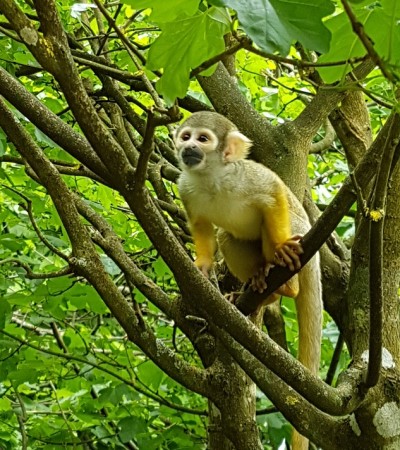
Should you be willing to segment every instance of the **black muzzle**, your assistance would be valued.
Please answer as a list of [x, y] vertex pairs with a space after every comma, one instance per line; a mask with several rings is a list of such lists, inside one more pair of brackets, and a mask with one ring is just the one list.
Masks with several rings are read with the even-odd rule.
[[181, 157], [184, 164], [189, 167], [192, 167], [196, 165], [200, 164], [204, 157], [204, 153], [202, 150], [195, 146], [191, 147], [188, 147], [183, 149], [181, 153]]

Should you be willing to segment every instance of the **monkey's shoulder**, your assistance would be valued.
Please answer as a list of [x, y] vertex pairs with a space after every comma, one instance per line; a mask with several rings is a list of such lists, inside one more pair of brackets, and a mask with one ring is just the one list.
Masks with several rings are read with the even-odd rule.
[[258, 239], [261, 227], [263, 207], [274, 206], [277, 187], [276, 183], [281, 183], [280, 179], [271, 171], [251, 161], [242, 160], [234, 163], [230, 163], [210, 171], [204, 172], [198, 171], [194, 173], [185, 171], [181, 175], [178, 185], [181, 196], [189, 216], [192, 221], [202, 218], [211, 222], [215, 225], [226, 230], [236, 237], [244, 239]]
[[272, 171], [259, 163], [249, 160], [240, 160], [226, 164], [209, 167], [205, 170], [193, 171], [183, 171], [178, 182], [178, 186], [182, 199], [199, 196], [208, 197], [208, 201], [231, 201], [235, 198], [244, 199], [248, 197], [254, 198], [259, 196], [267, 202], [269, 197], [275, 197], [276, 190], [285, 189], [283, 181]]

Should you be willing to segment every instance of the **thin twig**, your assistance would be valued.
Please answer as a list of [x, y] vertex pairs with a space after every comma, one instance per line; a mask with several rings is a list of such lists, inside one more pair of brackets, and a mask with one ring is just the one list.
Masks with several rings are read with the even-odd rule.
[[164, 105], [157, 92], [148, 78], [145, 74], [143, 67], [146, 62], [144, 58], [132, 44], [127, 38], [117, 25], [114, 19], [110, 15], [107, 10], [102, 3], [98, 0], [93, 0], [111, 27], [113, 28], [124, 45], [129, 55], [134, 63], [138, 69], [138, 74], [141, 79], [142, 80], [158, 108], [164, 108]]
[[332, 384], [336, 371], [343, 348], [344, 342], [344, 337], [342, 333], [340, 333], [336, 344], [330, 365], [327, 374], [325, 381], [327, 384], [332, 385]]
[[58, 397], [57, 391], [53, 382], [51, 380], [50, 382], [50, 386], [52, 391], [53, 391], [55, 399], [61, 413], [61, 415], [69, 432], [71, 436], [71, 442], [74, 442], [74, 439], [76, 436], [69, 423], [69, 421], [65, 414]]
[[351, 58], [344, 60], [331, 62], [321, 63], [297, 59], [283, 57], [263, 51], [253, 46], [253, 45], [250, 39], [246, 37], [239, 37], [239, 39], [242, 44], [244, 49], [248, 50], [248, 51], [264, 58], [272, 60], [279, 63], [283, 63], [292, 65], [298, 68], [317, 67], [327, 67], [345, 65], [349, 64], [353, 64], [364, 61], [366, 57]]
[[16, 259], [11, 258], [7, 258], [0, 261], [0, 265], [5, 264], [12, 263], [22, 268], [26, 271], [26, 277], [30, 279], [47, 279], [60, 277], [71, 274], [73, 273], [71, 267], [67, 266], [55, 272], [43, 273], [34, 273], [31, 269], [27, 264], [20, 261]]
[[206, 416], [207, 412], [203, 410], [198, 410], [192, 409], [179, 405], [177, 405], [165, 399], [159, 395], [155, 395], [139, 387], [136, 383], [129, 379], [124, 377], [117, 372], [112, 371], [102, 365], [97, 364], [91, 360], [73, 355], [70, 353], [63, 353], [40, 347], [30, 342], [12, 334], [4, 330], [0, 330], [0, 333], [20, 343], [21, 345], [26, 346], [40, 352], [70, 361], [75, 361], [84, 365], [88, 365], [111, 376], [144, 395], [159, 403], [169, 407], [169, 408], [191, 414]]
[[375, 49], [373, 43], [371, 39], [366, 33], [363, 24], [359, 22], [356, 16], [352, 10], [347, 0], [342, 0], [343, 7], [351, 23], [354, 32], [358, 37], [367, 51], [369, 55], [376, 64], [381, 70], [383, 75], [391, 82], [396, 82], [398, 77], [394, 73], [388, 70], [385, 63], [378, 54]]
[[240, 42], [236, 44], [226, 49], [226, 50], [204, 62], [198, 67], [192, 70], [190, 74], [190, 78], [195, 77], [202, 72], [211, 67], [215, 64], [222, 60], [227, 56], [233, 55], [235, 53], [244, 47], [242, 42]]
[[42, 243], [47, 247], [55, 254], [64, 260], [68, 262], [70, 258], [62, 252], [56, 247], [47, 240], [39, 228], [33, 215], [32, 204], [32, 200], [17, 190], [9, 186], [5, 185], [1, 183], [1, 186], [11, 191], [22, 198], [27, 204], [20, 203], [20, 205], [28, 214], [29, 218], [36, 233]]
[[20, 405], [21, 410], [20, 414], [16, 412], [17, 420], [18, 422], [21, 435], [21, 450], [27, 450], [28, 448], [28, 438], [27, 436], [25, 422], [26, 422], [28, 418], [27, 413], [24, 402], [17, 388], [14, 388], [16, 396]]

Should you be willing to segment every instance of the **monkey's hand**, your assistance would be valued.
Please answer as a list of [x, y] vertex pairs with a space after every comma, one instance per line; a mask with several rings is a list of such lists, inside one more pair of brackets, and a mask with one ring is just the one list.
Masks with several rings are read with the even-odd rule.
[[283, 243], [278, 245], [275, 250], [275, 263], [283, 267], [287, 266], [292, 271], [301, 269], [301, 263], [299, 255], [303, 254], [303, 249], [301, 244], [299, 241], [303, 237], [299, 235], [295, 235]]
[[261, 266], [259, 270], [257, 272], [252, 278], [250, 284], [253, 290], [258, 292], [261, 293], [267, 288], [266, 277], [267, 277], [270, 270], [275, 265], [268, 263], [264, 264], [266, 265]]

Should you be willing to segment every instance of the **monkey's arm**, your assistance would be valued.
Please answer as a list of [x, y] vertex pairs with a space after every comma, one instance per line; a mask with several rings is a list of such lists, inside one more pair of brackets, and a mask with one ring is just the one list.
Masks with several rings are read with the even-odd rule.
[[208, 273], [212, 265], [216, 246], [214, 230], [212, 223], [202, 218], [198, 218], [194, 220], [190, 219], [190, 225], [195, 246], [196, 256], [195, 265], [202, 271], [205, 276], [208, 276]]
[[302, 247], [299, 241], [301, 237], [297, 235], [292, 237], [291, 233], [291, 229], [289, 211], [289, 206], [286, 193], [284, 186], [278, 184], [274, 196], [274, 204], [265, 206], [262, 211], [263, 220], [262, 235], [262, 243], [263, 255], [268, 263], [276, 263], [280, 265], [288, 266], [290, 270], [300, 269], [301, 265], [299, 255], [303, 252]]

